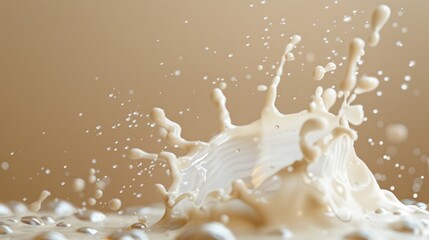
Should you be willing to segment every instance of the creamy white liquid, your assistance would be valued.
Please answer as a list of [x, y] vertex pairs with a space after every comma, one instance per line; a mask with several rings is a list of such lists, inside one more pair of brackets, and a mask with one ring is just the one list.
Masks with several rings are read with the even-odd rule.
[[320, 65], [316, 66], [313, 73], [313, 79], [318, 81], [323, 79], [325, 73], [330, 72], [336, 70], [336, 64], [332, 62], [330, 62], [324, 67]]
[[39, 199], [36, 201], [32, 203], [31, 203], [29, 207], [31, 211], [36, 212], [38, 212], [40, 210], [42, 202], [48, 197], [52, 194], [49, 191], [45, 190], [43, 190], [40, 195]]
[[[259, 229], [284, 228], [299, 236], [308, 226], [320, 230], [340, 227], [345, 229], [360, 225], [373, 228], [367, 218], [383, 210], [386, 215], [400, 213], [409, 216], [419, 214], [428, 217], [427, 212], [416, 207], [404, 206], [391, 192], [380, 189], [372, 174], [366, 166], [357, 156], [353, 147], [357, 134], [349, 125], [358, 125], [363, 122], [364, 114], [362, 105], [352, 105], [357, 95], [372, 91], [378, 87], [379, 82], [377, 78], [363, 75], [358, 78], [356, 72], [357, 63], [364, 54], [365, 41], [356, 37], [351, 43], [345, 78], [339, 85], [340, 93], [332, 89], [324, 90], [319, 86], [307, 110], [294, 114], [282, 115], [275, 106], [278, 88], [285, 63], [294, 59], [292, 50], [302, 39], [295, 34], [286, 48], [276, 74], [268, 88], [266, 101], [259, 120], [245, 126], [233, 126], [226, 107], [226, 99], [219, 88], [214, 90], [213, 99], [219, 110], [222, 131], [207, 143], [187, 141], [181, 137], [179, 125], [167, 119], [163, 110], [157, 109], [151, 115], [154, 122], [168, 133], [165, 136], [168, 141], [184, 149], [188, 153], [178, 158], [172, 153], [162, 152], [157, 158], [169, 162], [172, 184], [168, 190], [161, 185], [157, 186], [163, 198], [165, 210], [163, 218], [153, 227], [163, 229], [175, 229], [183, 225], [192, 226], [214, 221], [222, 223], [238, 231], [244, 229]], [[375, 37], [387, 20], [391, 9], [383, 5], [375, 11], [372, 22]], [[411, 223], [417, 226], [413, 233], [423, 235], [428, 234], [429, 228], [425, 222], [411, 218]], [[315, 71], [315, 79], [320, 80], [326, 72], [335, 70], [334, 63], [329, 63], [323, 70]], [[350, 239], [364, 238], [365, 233], [352, 231], [344, 237]], [[342, 101], [339, 113], [328, 112], [338, 99]], [[390, 226], [391, 231], [402, 231], [401, 221]], [[380, 228], [387, 228], [388, 220]], [[375, 46], [377, 42], [371, 41], [370, 46]], [[283, 205], [285, 209], [279, 210]]]
[[[266, 89], [266, 100], [259, 119], [249, 125], [241, 126], [233, 125], [226, 104], [226, 98], [220, 88], [213, 89], [212, 99], [218, 109], [220, 122], [220, 132], [208, 142], [189, 141], [182, 138], [180, 126], [167, 118], [163, 109], [154, 108], [150, 115], [169, 143], [182, 149], [187, 153], [179, 157], [169, 152], [151, 153], [135, 148], [130, 151], [130, 158], [135, 160], [144, 159], [167, 162], [172, 184], [167, 188], [159, 183], [156, 187], [165, 206], [126, 210], [124, 215], [107, 215], [101, 212], [74, 208], [65, 201], [53, 201], [34, 216], [25, 211], [19, 213], [11, 211], [11, 206], [0, 205], [0, 234], [16, 238], [53, 239], [57, 240], [86, 238], [127, 239], [266, 239], [422, 239], [429, 237], [429, 214], [420, 207], [403, 205], [391, 192], [380, 189], [373, 175], [357, 155], [353, 146], [358, 134], [349, 126], [363, 123], [364, 115], [363, 106], [352, 104], [358, 95], [375, 90], [379, 83], [377, 78], [364, 75], [356, 76], [357, 63], [364, 53], [365, 41], [357, 37], [351, 42], [345, 77], [336, 89], [318, 87], [307, 109], [293, 114], [281, 114], [275, 106], [277, 91], [286, 62], [294, 60], [293, 50], [302, 38], [295, 34], [287, 45], [272, 83]], [[390, 9], [383, 4], [375, 12], [372, 19], [372, 34], [369, 41], [369, 46], [375, 46], [379, 41], [379, 33], [390, 15]], [[335, 64], [329, 64], [315, 71], [315, 79], [320, 80], [326, 72], [335, 70]], [[404, 140], [403, 131], [395, 128], [389, 131], [393, 139]], [[110, 210], [119, 210], [122, 206], [120, 199], [112, 199], [109, 203]], [[75, 192], [83, 191], [85, 182], [81, 179], [74, 182]], [[48, 195], [42, 193], [41, 199], [29, 207], [34, 211], [40, 210], [39, 205]], [[97, 189], [89, 204], [102, 197], [104, 191]], [[96, 171], [92, 168], [88, 182], [94, 184]], [[329, 111], [336, 103], [340, 105], [338, 113]]]

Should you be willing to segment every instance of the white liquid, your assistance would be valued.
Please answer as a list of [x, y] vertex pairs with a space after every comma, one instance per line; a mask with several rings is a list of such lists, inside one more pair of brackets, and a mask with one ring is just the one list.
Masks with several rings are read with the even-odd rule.
[[[401, 232], [402, 225], [400, 220], [391, 226], [385, 217], [376, 226], [364, 220], [382, 209], [388, 214], [401, 213], [407, 215], [422, 214], [429, 218], [428, 213], [415, 207], [404, 206], [391, 192], [380, 189], [372, 174], [366, 166], [357, 156], [353, 147], [357, 134], [348, 124], [359, 125], [364, 120], [363, 106], [352, 104], [357, 95], [372, 91], [378, 87], [379, 82], [376, 78], [363, 75], [357, 80], [356, 72], [357, 64], [364, 52], [365, 42], [359, 38], [355, 38], [350, 45], [349, 59], [346, 68], [346, 76], [339, 86], [340, 91], [337, 95], [335, 90], [318, 87], [307, 110], [299, 113], [282, 115], [274, 105], [285, 61], [294, 59], [292, 51], [301, 39], [296, 34], [287, 45], [275, 77], [268, 89], [266, 101], [259, 120], [245, 126], [232, 126], [230, 117], [225, 105], [225, 98], [220, 89], [215, 89], [214, 100], [219, 110], [223, 131], [207, 143], [187, 141], [180, 136], [180, 126], [167, 119], [163, 110], [155, 109], [151, 117], [157, 125], [167, 131], [171, 142], [176, 144], [188, 153], [178, 158], [172, 153], [162, 152], [158, 157], [167, 161], [170, 166], [172, 184], [168, 190], [161, 185], [157, 185], [165, 206], [165, 213], [161, 220], [153, 227], [157, 229], [175, 229], [185, 224], [191, 226], [214, 221], [226, 224], [234, 229], [256, 229], [286, 228], [299, 235], [309, 226], [319, 230], [337, 228], [350, 229], [345, 239], [355, 239], [364, 238], [367, 233], [351, 231], [355, 225], [362, 225], [377, 231], [389, 227], [392, 231]], [[429, 227], [418, 219], [411, 220], [421, 236], [429, 234]], [[328, 111], [335, 103], [337, 98], [342, 98], [342, 104], [337, 114]], [[385, 18], [374, 17], [375, 30], [380, 29]], [[376, 15], [388, 16], [385, 5], [376, 9]], [[316, 73], [316, 79], [322, 79], [325, 69]], [[332, 64], [328, 64], [326, 68], [333, 70]], [[279, 210], [279, 206], [286, 206], [285, 210]], [[200, 228], [194, 230], [200, 232]]]
[[45, 190], [43, 190], [40, 195], [39, 199], [36, 201], [32, 203], [31, 203], [29, 207], [31, 211], [36, 212], [38, 212], [40, 210], [42, 202], [49, 196], [52, 194], [49, 191]]
[[90, 198], [88, 199], [88, 203], [91, 207], [92, 206], [96, 205], [96, 199], [94, 198]]
[[116, 211], [120, 209], [122, 204], [121, 200], [116, 198], [112, 199], [109, 202], [109, 208], [114, 211]]
[[99, 189], [97, 189], [94, 194], [94, 196], [96, 199], [100, 199], [103, 195], [103, 191]]
[[330, 72], [336, 70], [336, 66], [335, 63], [331, 62], [330, 62], [324, 67], [320, 65], [315, 68], [313, 74], [313, 79], [318, 81], [322, 80], [325, 74], [325, 73]]
[[368, 40], [369, 46], [374, 47], [379, 43], [380, 39], [380, 32], [383, 27], [386, 23], [390, 17], [391, 11], [389, 7], [385, 5], [380, 5], [374, 12], [372, 16], [371, 23], [372, 31], [373, 31]]
[[[22, 224], [37, 225], [35, 239], [79, 239], [87, 237], [114, 239], [237, 239], [259, 239], [264, 237], [310, 239], [420, 239], [429, 237], [429, 213], [415, 206], [405, 206], [391, 192], [380, 189], [373, 175], [357, 155], [353, 146], [358, 134], [349, 125], [360, 125], [364, 119], [363, 106], [352, 104], [358, 95], [375, 90], [379, 83], [378, 79], [364, 75], [358, 78], [356, 74], [357, 63], [364, 53], [365, 41], [356, 37], [350, 45], [345, 79], [338, 85], [339, 93], [332, 88], [324, 89], [318, 87], [307, 109], [298, 113], [284, 115], [277, 110], [275, 102], [285, 63], [294, 59], [293, 50], [300, 41], [301, 37], [295, 34], [287, 45], [272, 83], [267, 89], [267, 96], [259, 119], [249, 125], [233, 126], [226, 104], [226, 99], [220, 88], [213, 91], [212, 98], [219, 112], [221, 131], [207, 143], [199, 141], [189, 141], [182, 138], [180, 126], [167, 118], [163, 109], [154, 108], [150, 115], [169, 143], [183, 149], [187, 154], [178, 157], [167, 151], [156, 154], [137, 149], [131, 149], [130, 158], [136, 160], [143, 159], [166, 161], [169, 167], [171, 184], [168, 188], [160, 184], [156, 186], [163, 200], [164, 208], [144, 208], [130, 211], [136, 215], [106, 215], [102, 212], [87, 210], [77, 210], [62, 200], [49, 204], [48, 212], [61, 221], [57, 224], [51, 220], [37, 216], [23, 216], [20, 221], [13, 219], [4, 225], [0, 217], [0, 233], [27, 238], [31, 234]], [[390, 10], [382, 4], [374, 13], [372, 22], [374, 32], [369, 45], [376, 45], [380, 29], [386, 23]], [[404, 140], [404, 131], [392, 127], [392, 139]], [[112, 198], [108, 206], [113, 210], [121, 209], [121, 200]], [[48, 196], [44, 193], [31, 209], [39, 211], [41, 201]], [[0, 205], [0, 213], [7, 215], [13, 214], [7, 206]], [[341, 106], [337, 114], [329, 111], [338, 101]], [[95, 170], [91, 169], [89, 183], [96, 182]], [[93, 196], [98, 199], [102, 197], [103, 193], [99, 188]], [[324, 67], [325, 72], [334, 70], [333, 65]], [[144, 232], [149, 227], [151, 231]]]
[[258, 91], [262, 92], [267, 91], [268, 87], [265, 85], [258, 85], [257, 87], [257, 91]]
[[85, 182], [84, 180], [80, 178], [77, 178], [73, 180], [73, 182], [72, 186], [74, 191], [77, 192], [82, 192], [84, 190], [85, 186]]

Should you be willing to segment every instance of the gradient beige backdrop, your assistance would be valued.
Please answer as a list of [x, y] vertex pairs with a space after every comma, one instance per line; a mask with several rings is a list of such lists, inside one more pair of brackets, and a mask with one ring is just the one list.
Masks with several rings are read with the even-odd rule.
[[[303, 40], [296, 51], [297, 61], [288, 64], [286, 72], [291, 73], [281, 82], [278, 106], [282, 112], [294, 112], [305, 108], [317, 83], [312, 78], [312, 71], [316, 65], [328, 63], [328, 57], [338, 65], [347, 54], [349, 40], [357, 36], [368, 37], [369, 31], [364, 26], [378, 4], [385, 3], [391, 6], [393, 15], [383, 31], [381, 43], [378, 48], [367, 48], [361, 73], [376, 75], [378, 70], [384, 71], [380, 78], [389, 77], [389, 82], [381, 81], [382, 98], [371, 92], [357, 101], [366, 105], [368, 122], [359, 127], [358, 153], [375, 173], [382, 174], [380, 184], [385, 188], [396, 186], [395, 194], [402, 198], [411, 198], [413, 182], [429, 174], [425, 153], [429, 153], [428, 96], [428, 82], [429, 24], [428, 17], [429, 1], [293, 1], [279, 0], [255, 1], [233, 0], [209, 1], [93, 1], [36, 1], [2, 0], [0, 4], [0, 120], [0, 201], [23, 200], [33, 201], [43, 189], [48, 189], [57, 197], [69, 199], [78, 204], [92, 195], [94, 186], [88, 186], [83, 194], [75, 194], [70, 185], [75, 177], [87, 179], [89, 168], [98, 169], [97, 177], [109, 176], [111, 182], [102, 201], [107, 201], [112, 197], [121, 197], [126, 205], [155, 202], [159, 198], [152, 191], [155, 182], [169, 183], [163, 168], [158, 166], [154, 170], [155, 177], [148, 176], [148, 171], [139, 172], [150, 166], [147, 162], [139, 163], [122, 157], [127, 147], [141, 147], [150, 151], [159, 151], [165, 143], [157, 143], [156, 131], [146, 124], [150, 122], [146, 115], [155, 105], [164, 108], [169, 117], [183, 125], [185, 138], [207, 140], [218, 130], [217, 114], [209, 99], [210, 91], [221, 82], [227, 83], [228, 106], [235, 124], [247, 124], [258, 118], [264, 94], [255, 90], [259, 84], [268, 84], [274, 70], [270, 67], [277, 62], [290, 36], [295, 33], [303, 35]], [[395, 145], [385, 139], [383, 125], [396, 122], [407, 124], [410, 134], [407, 142]], [[341, 66], [333, 75], [327, 75], [321, 84], [326, 87], [337, 83], [345, 74]], [[428, 202], [429, 198], [429, 184], [424, 184], [417, 199]], [[407, 91], [399, 89], [408, 73], [412, 77]], [[388, 151], [391, 156], [390, 161], [380, 160]], [[407, 67], [411, 59], [417, 61], [414, 68]], [[314, 62], [307, 61], [307, 57], [314, 55]], [[370, 147], [369, 137], [377, 143]], [[351, 16], [351, 21], [343, 21], [345, 16]], [[373, 114], [373, 109], [379, 109], [379, 114]], [[401, 41], [404, 47], [399, 47], [397, 41]], [[265, 66], [261, 72], [258, 65]]]

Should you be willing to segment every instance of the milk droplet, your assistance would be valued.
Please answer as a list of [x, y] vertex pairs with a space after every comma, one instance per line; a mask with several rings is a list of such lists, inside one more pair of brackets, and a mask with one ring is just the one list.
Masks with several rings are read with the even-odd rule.
[[1, 169], [5, 170], [5, 171], [9, 169], [10, 166], [8, 162], [5, 161], [1, 163], [1, 166], [0, 164]]
[[49, 191], [45, 190], [43, 190], [40, 195], [39, 199], [36, 201], [32, 203], [31, 203], [29, 207], [31, 211], [36, 212], [38, 212], [40, 210], [42, 202], [49, 196], [52, 194]]
[[102, 198], [103, 194], [103, 191], [99, 189], [97, 189], [94, 194], [94, 196], [97, 200], [98, 199]]
[[408, 129], [405, 125], [401, 124], [390, 124], [386, 126], [385, 131], [386, 136], [388, 140], [394, 143], [400, 143], [404, 141], [408, 138]]
[[261, 85], [263, 84], [257, 86], [257, 91], [263, 92], [267, 90], [269, 88], [265, 85]]
[[318, 67], [317, 65], [313, 72], [313, 79], [318, 81], [323, 79], [325, 73], [330, 72], [336, 70], [336, 64], [332, 62], [330, 62], [324, 67], [319, 65]]
[[73, 180], [73, 185], [72, 183], [73, 191], [78, 192], [82, 192], [84, 190], [85, 186], [85, 182], [84, 180], [80, 178], [77, 178]]
[[402, 42], [403, 41], [398, 41], [400, 40], [396, 41], [396, 43], [395, 43], [397, 47], [403, 47], [404, 46]]
[[114, 211], [116, 211], [120, 209], [122, 204], [121, 200], [116, 198], [112, 199], [109, 202], [109, 208]]
[[320, 66], [316, 66], [313, 73], [313, 79], [318, 81], [322, 79], [326, 71], [325, 70], [323, 67], [323, 66], [318, 65]]
[[347, 16], [346, 14], [343, 18], [343, 22], [350, 22], [352, 18], [350, 17], [352, 16]]
[[406, 75], [405, 77], [404, 75], [404, 80], [408, 82], [409, 81], [411, 81], [411, 76], [410, 75]]
[[96, 199], [94, 198], [89, 198], [88, 201], [88, 203], [90, 206], [94, 206], [96, 203]]
[[372, 32], [368, 40], [368, 44], [372, 47], [374, 47], [379, 43], [380, 39], [380, 32], [381, 30], [388, 20], [390, 16], [391, 12], [390, 8], [386, 5], [381, 5], [377, 7], [372, 16], [371, 22]]

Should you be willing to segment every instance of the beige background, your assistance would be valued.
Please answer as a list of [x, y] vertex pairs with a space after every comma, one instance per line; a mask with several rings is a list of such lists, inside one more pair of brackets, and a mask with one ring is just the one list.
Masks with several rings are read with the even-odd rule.
[[[150, 151], [159, 151], [165, 144], [156, 142], [156, 132], [148, 126], [149, 120], [145, 116], [155, 105], [164, 108], [169, 117], [182, 125], [184, 138], [208, 140], [218, 129], [216, 112], [209, 99], [210, 91], [222, 81], [227, 83], [228, 106], [235, 124], [247, 124], [258, 118], [264, 94], [256, 91], [257, 85], [270, 83], [271, 66], [277, 62], [289, 37], [295, 33], [303, 35], [303, 40], [296, 52], [297, 61], [288, 64], [286, 72], [292, 73], [281, 83], [278, 107], [284, 113], [299, 111], [308, 104], [310, 96], [318, 83], [312, 80], [312, 71], [316, 65], [328, 63], [327, 56], [339, 64], [346, 55], [350, 39], [357, 36], [367, 37], [370, 31], [363, 26], [376, 6], [382, 2], [391, 6], [393, 15], [383, 31], [381, 43], [378, 48], [367, 48], [361, 73], [376, 75], [379, 69], [390, 81], [379, 84], [384, 96], [378, 98], [373, 92], [357, 100], [365, 105], [369, 120], [359, 128], [358, 153], [375, 173], [384, 174], [386, 179], [379, 183], [385, 188], [396, 185], [395, 193], [401, 198], [411, 198], [413, 182], [429, 174], [425, 154], [429, 152], [427, 119], [428, 81], [428, 1], [279, 1], [207, 1], [30, 1], [0, 1], [0, 110], [0, 164], [8, 170], [0, 169], [0, 201], [27, 199], [32, 202], [44, 188], [52, 191], [54, 196], [80, 203], [92, 195], [95, 186], [90, 185], [83, 194], [75, 194], [71, 188], [71, 181], [76, 177], [88, 178], [88, 168], [93, 167], [99, 170], [98, 177], [109, 176], [111, 182], [102, 201], [107, 201], [112, 197], [121, 197], [127, 206], [158, 201], [158, 196], [153, 191], [153, 184], [157, 182], [167, 183], [163, 168], [157, 166], [154, 171], [157, 177], [149, 177], [147, 171], [137, 174], [150, 165], [122, 158], [126, 146], [143, 148]], [[411, 135], [406, 143], [393, 145], [385, 139], [382, 125], [395, 122], [406, 123]], [[333, 75], [328, 75], [321, 84], [326, 87], [337, 83], [345, 75], [342, 67]], [[427, 202], [429, 197], [428, 185], [423, 185], [418, 199]], [[399, 89], [408, 73], [412, 78], [406, 91]], [[378, 160], [389, 151], [391, 161]], [[307, 54], [314, 54], [315, 62], [306, 61]], [[411, 59], [417, 61], [414, 68], [407, 67]], [[345, 14], [352, 17], [350, 22], [343, 22]], [[368, 138], [374, 139], [376, 146], [370, 146]], [[128, 114], [136, 112], [143, 117], [133, 115], [127, 120]], [[260, 64], [264, 66], [264, 71], [257, 71]], [[373, 114], [372, 109], [379, 109], [379, 114]], [[398, 47], [396, 41], [401, 41], [404, 46]], [[378, 146], [380, 140], [384, 141], [384, 146]], [[337, 50], [338, 56], [333, 55], [332, 50]], [[180, 76], [173, 75], [179, 69]], [[408, 33], [401, 31], [406, 26]]]

